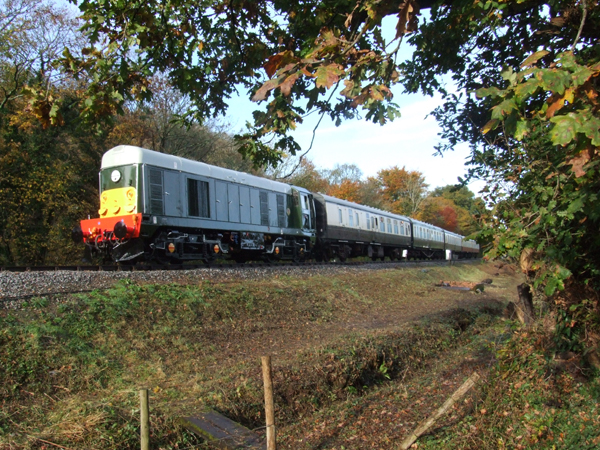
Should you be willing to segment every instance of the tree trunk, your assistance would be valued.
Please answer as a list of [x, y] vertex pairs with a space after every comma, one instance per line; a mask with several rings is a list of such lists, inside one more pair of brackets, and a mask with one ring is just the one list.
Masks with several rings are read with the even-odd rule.
[[534, 318], [534, 312], [532, 298], [532, 294], [529, 285], [524, 283], [517, 287], [519, 301], [516, 305], [516, 310], [517, 316], [521, 323], [525, 325], [529, 325], [533, 322]]

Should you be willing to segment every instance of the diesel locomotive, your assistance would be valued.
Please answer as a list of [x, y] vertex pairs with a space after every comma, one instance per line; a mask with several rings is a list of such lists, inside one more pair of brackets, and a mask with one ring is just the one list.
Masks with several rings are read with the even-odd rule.
[[311, 257], [319, 261], [365, 256], [375, 259], [426, 258], [432, 259], [476, 257], [479, 251], [478, 244], [459, 235], [413, 219], [317, 193], [313, 193], [303, 188], [138, 147], [121, 145], [104, 153], [99, 175], [100, 191], [100, 205], [97, 218], [82, 220], [72, 233], [75, 242], [84, 243], [86, 258], [94, 255], [123, 264], [132, 264], [138, 261], [152, 261], [176, 263], [198, 259], [210, 263], [220, 255], [241, 263], [250, 260], [286, 260], [301, 261]]

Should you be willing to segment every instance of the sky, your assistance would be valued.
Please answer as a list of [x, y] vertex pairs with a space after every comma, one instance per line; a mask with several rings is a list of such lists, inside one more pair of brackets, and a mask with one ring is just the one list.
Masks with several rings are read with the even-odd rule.
[[[324, 117], [316, 132], [313, 146], [307, 156], [319, 169], [332, 169], [337, 164], [354, 164], [362, 170], [364, 177], [375, 176], [379, 170], [395, 166], [423, 173], [430, 189], [458, 182], [458, 177], [463, 177], [467, 171], [465, 164], [470, 154], [467, 144], [457, 146], [454, 151], [435, 156], [435, 146], [442, 141], [439, 135], [440, 129], [434, 117], [426, 117], [442, 102], [440, 97], [429, 97], [419, 94], [403, 94], [401, 85], [392, 88], [393, 101], [400, 106], [401, 117], [383, 126], [361, 119], [345, 120], [338, 128], [328, 117]], [[251, 121], [253, 110], [264, 109], [264, 103], [261, 105], [241, 96], [230, 101], [230, 106], [226, 119], [234, 132], [244, 131], [246, 121]], [[315, 126], [319, 117], [313, 114], [299, 125], [292, 135], [302, 148], [302, 152], [309, 148]], [[399, 56], [399, 60], [411, 58], [413, 49], [404, 41]], [[395, 29], [395, 19], [391, 17], [383, 25], [384, 33], [394, 34]], [[483, 188], [484, 182], [474, 181], [469, 184], [469, 188], [476, 194]], [[424, 11], [425, 18], [429, 11]]]
[[[460, 145], [454, 151], [435, 156], [435, 145], [442, 141], [438, 135], [440, 129], [433, 117], [427, 117], [430, 112], [441, 103], [440, 98], [433, 98], [415, 94], [395, 94], [394, 101], [400, 105], [401, 117], [382, 126], [365, 120], [346, 120], [337, 128], [329, 118], [325, 117], [316, 132], [313, 146], [307, 156], [319, 169], [331, 169], [337, 164], [354, 164], [362, 170], [364, 177], [376, 175], [379, 170], [396, 166], [423, 173], [430, 189], [458, 182], [457, 178], [466, 174], [465, 163], [468, 159], [470, 153], [467, 145]], [[241, 131], [246, 121], [251, 117], [251, 113], [257, 106], [250, 101], [236, 98], [227, 117], [234, 131]], [[310, 147], [317, 116], [299, 125], [296, 131], [292, 134], [304, 151]], [[473, 182], [469, 186], [472, 191], [476, 193], [484, 186], [479, 182]]]

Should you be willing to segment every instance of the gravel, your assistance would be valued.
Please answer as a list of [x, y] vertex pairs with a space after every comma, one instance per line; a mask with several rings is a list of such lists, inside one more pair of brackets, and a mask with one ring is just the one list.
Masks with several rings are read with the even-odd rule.
[[88, 292], [95, 289], [105, 289], [110, 287], [120, 280], [129, 279], [140, 284], [152, 284], [179, 283], [184, 284], [197, 283], [207, 280], [216, 281], [264, 279], [279, 275], [310, 276], [318, 274], [338, 274], [344, 271], [357, 269], [344, 266], [275, 266], [253, 267], [249, 266], [236, 268], [206, 268], [186, 270], [122, 271], [85, 271], [67, 270], [45, 271], [26, 271], [22, 272], [0, 271], [0, 308], [17, 308], [24, 299], [35, 297], [64, 297], [64, 293], [73, 293]]
[[334, 275], [345, 272], [395, 268], [419, 265], [434, 265], [447, 264], [443, 261], [432, 262], [391, 262], [360, 265], [356, 266], [336, 265], [293, 265], [255, 266], [251, 265], [227, 267], [210, 267], [179, 270], [89, 271], [68, 270], [15, 272], [9, 271], [0, 271], [0, 309], [16, 309], [26, 298], [43, 297], [59, 302], [65, 300], [64, 294], [87, 292], [97, 289], [107, 289], [120, 280], [129, 279], [140, 284], [160, 284], [169, 283], [192, 284], [208, 280], [220, 282], [232, 280], [252, 280], [272, 278], [283, 275], [292, 276]]

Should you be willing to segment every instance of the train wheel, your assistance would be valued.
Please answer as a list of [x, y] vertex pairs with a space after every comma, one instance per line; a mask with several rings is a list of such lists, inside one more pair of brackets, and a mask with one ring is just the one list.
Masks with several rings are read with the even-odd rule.
[[202, 259], [203, 262], [207, 265], [214, 263], [217, 258], [217, 255], [213, 253], [209, 253], [205, 255], [204, 255]]
[[279, 259], [272, 254], [264, 254], [262, 258], [264, 262], [271, 264], [272, 263], [276, 263]]

